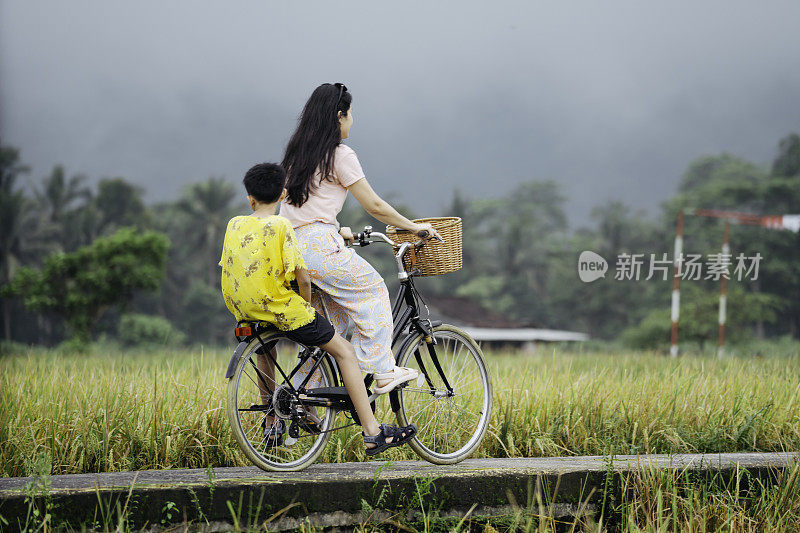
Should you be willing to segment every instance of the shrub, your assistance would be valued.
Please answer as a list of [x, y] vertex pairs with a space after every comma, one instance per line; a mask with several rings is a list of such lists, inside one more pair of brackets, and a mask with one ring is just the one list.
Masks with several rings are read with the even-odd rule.
[[119, 339], [125, 346], [168, 345], [178, 345], [184, 343], [187, 335], [177, 329], [166, 319], [159, 316], [132, 313], [121, 315], [118, 330]]

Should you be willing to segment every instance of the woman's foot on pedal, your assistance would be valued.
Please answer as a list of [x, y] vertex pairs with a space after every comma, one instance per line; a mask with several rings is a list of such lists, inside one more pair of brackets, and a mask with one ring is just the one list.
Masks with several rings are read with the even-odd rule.
[[416, 379], [419, 375], [418, 371], [410, 368], [395, 366], [392, 371], [384, 373], [377, 373], [373, 374], [376, 384], [374, 392], [378, 394], [383, 394], [389, 392], [402, 384]]
[[385, 424], [379, 424], [380, 432], [374, 436], [363, 435], [363, 440], [366, 446], [366, 456], [373, 456], [382, 452], [389, 448], [399, 446], [406, 443], [412, 439], [416, 433], [417, 428], [415, 424], [399, 428], [398, 427]]

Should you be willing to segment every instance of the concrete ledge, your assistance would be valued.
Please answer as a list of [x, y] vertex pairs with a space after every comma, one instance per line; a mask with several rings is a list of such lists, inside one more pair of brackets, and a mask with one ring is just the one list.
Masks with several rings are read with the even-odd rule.
[[305, 519], [322, 526], [343, 526], [361, 523], [371, 512], [374, 519], [392, 512], [413, 512], [421, 507], [460, 517], [473, 507], [473, 514], [497, 513], [518, 503], [524, 507], [537, 489], [550, 496], [557, 486], [556, 497], [548, 500], [553, 514], [564, 516], [596, 511], [600, 495], [619, 490], [620, 473], [638, 469], [677, 470], [697, 474], [732, 475], [742, 468], [755, 477], [766, 479], [798, 461], [798, 453], [729, 453], [719, 454], [499, 459], [471, 459], [457, 465], [439, 466], [420, 461], [317, 464], [297, 473], [269, 473], [254, 467], [151, 471], [53, 476], [45, 479], [23, 478], [0, 478], [0, 515], [9, 523], [1, 529], [16, 529], [33, 507], [52, 513], [54, 523], [76, 527], [117, 523], [118, 515], [125, 514], [129, 527], [140, 528], [190, 521], [211, 529], [234, 523], [257, 525], [269, 520], [269, 529], [292, 529]]

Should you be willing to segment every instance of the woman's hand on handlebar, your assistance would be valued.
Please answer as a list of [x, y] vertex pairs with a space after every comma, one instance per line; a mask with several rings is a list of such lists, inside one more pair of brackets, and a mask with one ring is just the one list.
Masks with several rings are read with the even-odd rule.
[[441, 242], [445, 241], [433, 227], [430, 223], [423, 223], [421, 224], [415, 224], [415, 227], [412, 231], [418, 236], [424, 240], [436, 239]]
[[344, 226], [339, 229], [339, 233], [344, 240], [347, 246], [349, 246], [353, 244], [355, 238], [352, 232], [350, 227], [344, 227]]

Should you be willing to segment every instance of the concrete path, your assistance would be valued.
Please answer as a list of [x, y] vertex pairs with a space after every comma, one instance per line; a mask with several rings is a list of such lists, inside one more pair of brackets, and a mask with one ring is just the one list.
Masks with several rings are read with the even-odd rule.
[[344, 526], [363, 522], [371, 512], [374, 517], [392, 512], [427, 509], [461, 516], [473, 507], [473, 514], [507, 512], [517, 504], [524, 506], [539, 488], [549, 499], [552, 513], [563, 516], [595, 510], [601, 494], [618, 490], [620, 475], [638, 469], [675, 470], [699, 474], [732, 476], [739, 470], [748, 470], [752, 478], [768, 478], [798, 461], [798, 453], [728, 453], [720, 454], [494, 459], [471, 459], [456, 465], [440, 466], [418, 461], [316, 464], [301, 472], [287, 473], [265, 472], [254, 467], [151, 471], [53, 476], [45, 479], [23, 478], [0, 478], [0, 514], [8, 523], [2, 530], [20, 523], [34, 506], [49, 510], [56, 520], [76, 526], [82, 524], [109, 525], [122, 513], [133, 528], [147, 527], [187, 520], [210, 529], [224, 529], [226, 523], [258, 525], [268, 520], [269, 529], [294, 528], [304, 519], [319, 525]]

